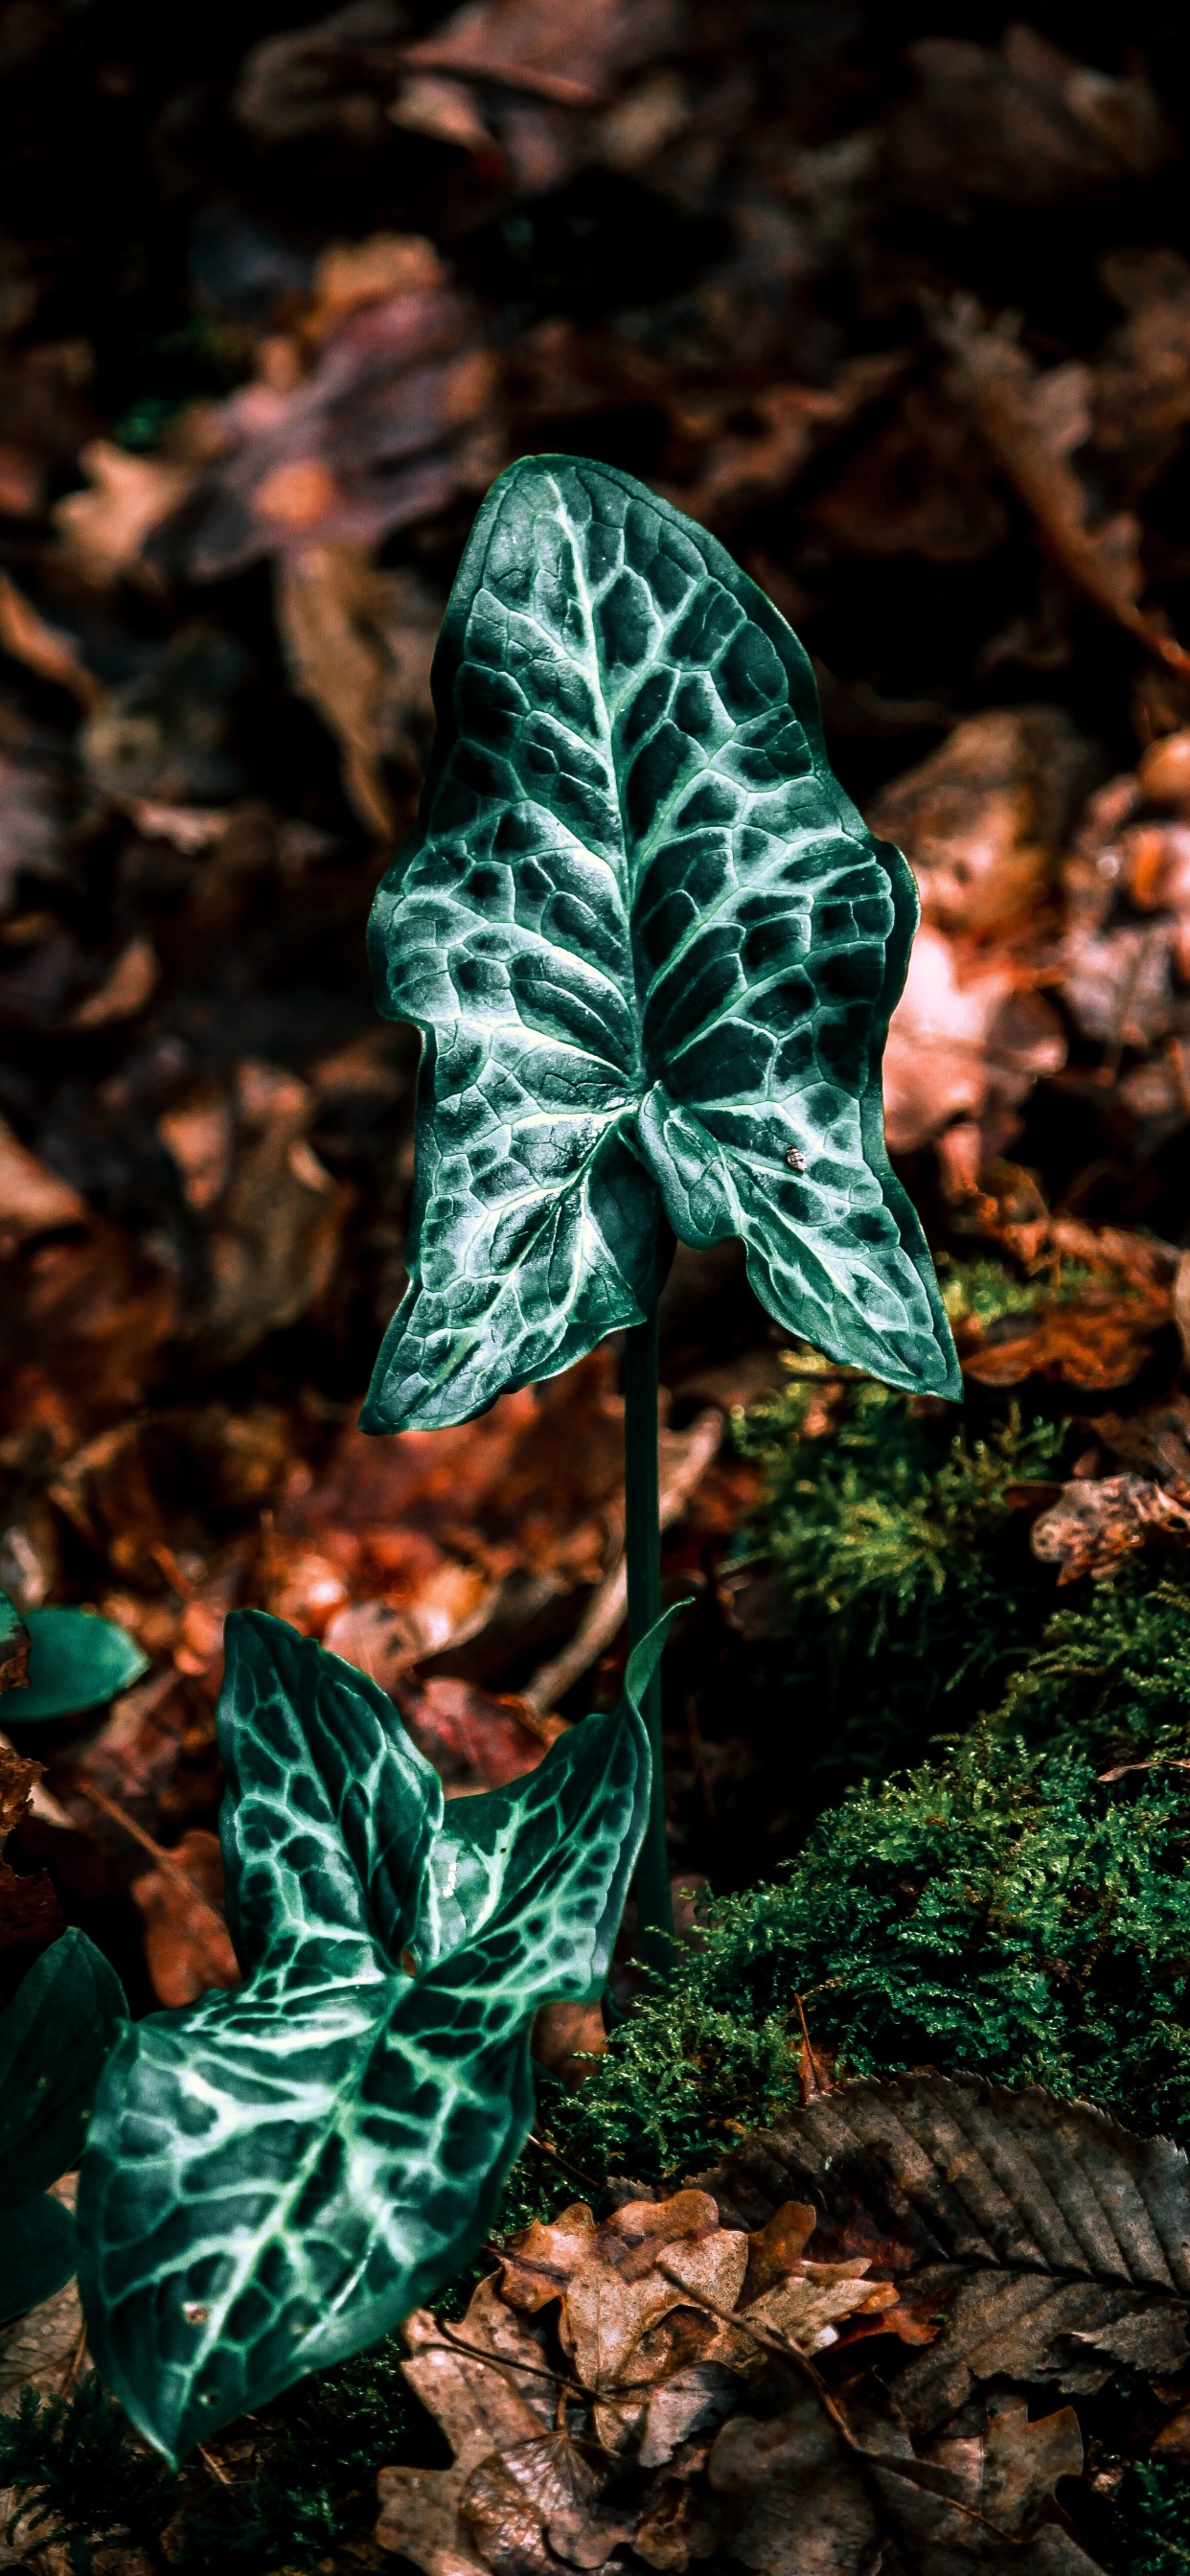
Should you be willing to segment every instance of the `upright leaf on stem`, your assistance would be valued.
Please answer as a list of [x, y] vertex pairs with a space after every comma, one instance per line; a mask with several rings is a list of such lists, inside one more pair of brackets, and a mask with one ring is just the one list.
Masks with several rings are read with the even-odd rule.
[[653, 1306], [677, 1235], [694, 1246], [742, 1236], [753, 1286], [771, 1314], [833, 1357], [908, 1389], [957, 1394], [958, 1369], [920, 1225], [884, 1151], [879, 1061], [918, 915], [912, 876], [899, 851], [874, 840], [828, 768], [811, 665], [786, 622], [717, 541], [623, 472], [578, 458], [522, 459], [495, 484], [477, 518], [442, 629], [433, 676], [439, 730], [418, 826], [377, 895], [371, 941], [382, 1010], [424, 1031], [410, 1288], [385, 1339], [362, 1422], [373, 1432], [459, 1422], [511, 1388], [560, 1371], [610, 1330], [640, 1322]]

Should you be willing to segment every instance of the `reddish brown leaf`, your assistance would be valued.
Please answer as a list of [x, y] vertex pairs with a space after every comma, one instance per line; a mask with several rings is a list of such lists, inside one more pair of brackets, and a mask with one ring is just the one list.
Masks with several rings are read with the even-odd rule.
[[224, 1872], [218, 1835], [194, 1827], [185, 1833], [170, 1853], [161, 1855], [155, 1867], [132, 1883], [131, 1893], [143, 1917], [146, 1964], [159, 2002], [170, 2009], [190, 2003], [212, 1987], [231, 1989], [240, 1983], [240, 1972], [223, 1914]]

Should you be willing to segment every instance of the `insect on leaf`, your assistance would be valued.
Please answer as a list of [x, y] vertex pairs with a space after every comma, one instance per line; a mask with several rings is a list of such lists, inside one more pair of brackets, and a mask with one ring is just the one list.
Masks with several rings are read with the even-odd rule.
[[379, 2338], [439, 2287], [482, 2239], [533, 2114], [527, 2035], [538, 2004], [600, 1992], [648, 1808], [649, 1745], [636, 1705], [662, 1647], [663, 1621], [632, 1658], [621, 1708], [567, 1730], [533, 1774], [501, 1791], [450, 1802], [379, 1686], [274, 1618], [248, 1610], [229, 1619], [220, 1736], [228, 1783], [224, 1830], [229, 1919], [246, 1982], [130, 2028], [104, 2074], [80, 2184], [81, 2283], [96, 2363], [143, 2432], [171, 2456], [306, 2373]]
[[879, 1061], [918, 915], [913, 878], [899, 851], [872, 838], [827, 765], [811, 665], [781, 615], [713, 538], [623, 472], [578, 458], [525, 458], [496, 482], [477, 518], [441, 632], [433, 676], [439, 730], [417, 829], [378, 893], [370, 935], [381, 1010], [423, 1030], [411, 1284], [383, 1345], [362, 1423], [371, 1432], [458, 1422], [513, 1388], [562, 1370], [610, 1330], [640, 1321], [656, 1297], [677, 1236], [695, 1247], [742, 1236], [753, 1286], [770, 1313], [834, 1358], [908, 1389], [958, 1394], [958, 1368], [920, 1225], [884, 1151]]

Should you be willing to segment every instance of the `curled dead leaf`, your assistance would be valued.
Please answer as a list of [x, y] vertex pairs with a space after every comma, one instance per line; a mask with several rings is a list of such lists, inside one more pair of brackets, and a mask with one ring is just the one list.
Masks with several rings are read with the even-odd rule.
[[1114, 1572], [1125, 1557], [1155, 1540], [1185, 1542], [1190, 1538], [1190, 1509], [1155, 1482], [1139, 1475], [1126, 1473], [1115, 1477], [1080, 1479], [1064, 1485], [1059, 1498], [1033, 1524], [1030, 1535], [1031, 1550], [1040, 1561], [1056, 1566], [1060, 1586], [1087, 1574], [1100, 1579]]

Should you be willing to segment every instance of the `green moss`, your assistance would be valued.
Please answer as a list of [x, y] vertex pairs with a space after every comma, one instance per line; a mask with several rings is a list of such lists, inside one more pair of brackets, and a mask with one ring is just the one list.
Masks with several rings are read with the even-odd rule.
[[985, 1707], [1038, 1642], [1053, 1603], [1053, 1577], [1030, 1554], [1028, 1517], [1015, 1502], [1021, 1484], [1054, 1477], [1065, 1430], [1049, 1421], [1024, 1421], [1015, 1405], [980, 1433], [956, 1424], [952, 1408], [924, 1404], [867, 1382], [846, 1387], [838, 1421], [821, 1437], [804, 1436], [813, 1387], [799, 1384], [736, 1418], [737, 1445], [764, 1471], [763, 1497], [741, 1528], [735, 1563], [773, 1570], [780, 1579], [787, 1635], [755, 1656], [755, 1683], [778, 1704], [815, 1709], [813, 1766], [820, 1804], [851, 1779], [879, 1773], [921, 1754], [933, 1733], [966, 1715], [962, 1695], [974, 1689]]
[[92, 2376], [68, 2400], [43, 2398], [30, 2388], [23, 2389], [15, 2416], [0, 2416], [0, 2486], [14, 2489], [19, 2510], [8, 2526], [9, 2538], [31, 2553], [54, 2544], [64, 2545], [75, 2576], [89, 2576], [96, 2542], [142, 2547], [160, 2567], [159, 2536], [176, 2508], [180, 2482], [160, 2459], [129, 2440], [124, 2412]]
[[894, 1782], [860, 1789], [819, 1822], [805, 1850], [777, 1881], [711, 1907], [703, 1947], [686, 1951], [671, 1992], [648, 2002], [614, 2039], [580, 2095], [550, 2110], [555, 2141], [591, 2171], [624, 2170], [650, 2180], [722, 2152], [737, 2127], [757, 2124], [797, 2098], [797, 1994], [801, 1994], [815, 2040], [854, 2075], [928, 2063], [1088, 2096], [1134, 2124], [1190, 2127], [1190, 1795], [1185, 1772], [1152, 1768], [1106, 1784], [1077, 1750], [1035, 1753], [984, 1725], [950, 1755]]
[[1039, 1747], [1064, 1743], [1081, 1746], [1100, 1768], [1135, 1757], [1173, 1759], [1190, 1754], [1190, 1575], [1178, 1559], [1149, 1556], [1126, 1562], [1113, 1581], [1083, 1588], [1086, 1598], [1056, 1610], [1028, 1664], [1010, 1678], [995, 1724]]
[[1121, 2547], [1113, 2562], [1119, 2576], [1183, 2576], [1190, 2567], [1190, 2492], [1184, 2471], [1146, 2460], [1135, 2465], [1124, 2479], [1118, 2507]]

